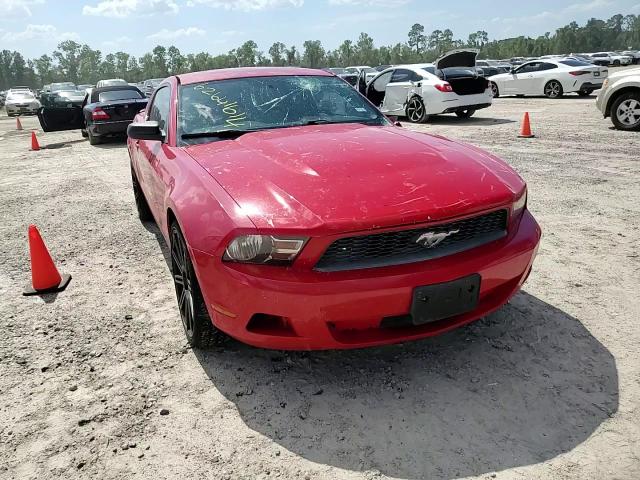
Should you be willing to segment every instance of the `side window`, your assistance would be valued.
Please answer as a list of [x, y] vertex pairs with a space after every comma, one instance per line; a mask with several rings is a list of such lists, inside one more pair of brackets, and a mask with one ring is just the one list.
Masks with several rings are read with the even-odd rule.
[[394, 71], [390, 81], [390, 83], [394, 83], [407, 82], [411, 81], [413, 72], [409, 70], [405, 69], [398, 69]]
[[540, 65], [540, 62], [533, 62], [522, 65], [520, 68], [517, 69], [516, 73], [521, 74], [525, 73], [529, 73], [537, 71]]
[[553, 64], [549, 63], [542, 63], [538, 69], [538, 71], [542, 71], [551, 70], [557, 68], [557, 66]]
[[170, 87], [163, 87], [156, 91], [152, 104], [149, 110], [148, 120], [153, 121], [157, 121], [160, 129], [166, 137], [167, 132], [170, 108]]
[[388, 72], [378, 77], [373, 83], [372, 87], [375, 91], [380, 92], [384, 92], [386, 88], [386, 87], [390, 80], [392, 75], [392, 72]]

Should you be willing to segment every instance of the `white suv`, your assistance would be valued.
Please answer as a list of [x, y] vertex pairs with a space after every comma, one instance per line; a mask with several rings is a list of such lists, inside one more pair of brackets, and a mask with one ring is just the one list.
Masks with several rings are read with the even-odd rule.
[[604, 117], [611, 117], [612, 122], [616, 128], [623, 130], [640, 130], [640, 68], [635, 68], [631, 69], [626, 69], [612, 74], [603, 84], [596, 101], [596, 106], [602, 113]]

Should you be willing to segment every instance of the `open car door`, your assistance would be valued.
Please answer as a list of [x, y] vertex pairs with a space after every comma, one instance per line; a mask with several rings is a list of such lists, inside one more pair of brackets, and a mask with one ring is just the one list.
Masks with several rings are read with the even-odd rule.
[[41, 126], [44, 132], [85, 129], [85, 123], [82, 106], [62, 107], [54, 107], [46, 106], [39, 109], [37, 114]]

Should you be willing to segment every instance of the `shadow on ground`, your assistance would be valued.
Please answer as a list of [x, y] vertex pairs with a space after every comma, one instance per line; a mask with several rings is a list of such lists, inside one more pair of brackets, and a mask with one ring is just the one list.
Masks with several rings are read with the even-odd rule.
[[499, 312], [474, 324], [439, 337], [403, 345], [353, 351], [288, 353], [256, 349], [232, 342], [221, 349], [195, 352], [214, 386], [235, 405], [245, 424], [293, 453], [311, 461], [355, 471], [376, 469], [392, 477], [415, 479], [469, 476], [542, 462], [569, 451], [586, 439], [618, 409], [618, 380], [614, 357], [576, 318], [526, 293], [521, 293]]
[[[459, 118], [454, 115], [434, 115], [429, 117], [425, 125], [433, 124], [434, 125], [449, 125], [447, 124], [465, 126], [488, 126], [505, 124], [510, 123], [515, 123], [514, 120], [498, 118], [482, 117]], [[405, 119], [402, 123], [404, 125], [413, 125]]]

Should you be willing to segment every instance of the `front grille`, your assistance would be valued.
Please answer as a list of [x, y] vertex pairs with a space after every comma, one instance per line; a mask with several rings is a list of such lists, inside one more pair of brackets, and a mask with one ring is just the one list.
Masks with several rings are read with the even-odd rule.
[[[319, 271], [334, 271], [360, 269], [404, 264], [437, 258], [467, 250], [499, 239], [506, 235], [508, 210], [501, 210], [471, 218], [417, 229], [394, 231], [376, 234], [342, 238], [332, 243], [314, 268]], [[426, 240], [440, 233], [447, 233], [456, 231], [430, 248], [416, 241], [425, 234]]]

